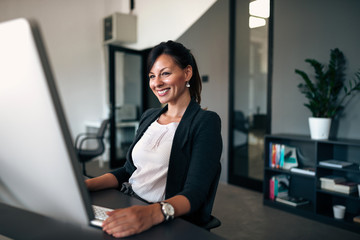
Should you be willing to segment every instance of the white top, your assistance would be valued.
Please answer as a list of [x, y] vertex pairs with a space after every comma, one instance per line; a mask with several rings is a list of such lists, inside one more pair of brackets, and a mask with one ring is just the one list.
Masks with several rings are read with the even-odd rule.
[[132, 186], [133, 191], [142, 198], [150, 202], [157, 202], [165, 199], [165, 190], [170, 154], [174, 135], [179, 123], [175, 122], [166, 125], [162, 125], [155, 121], [154, 121], [145, 132], [144, 134], [134, 147], [132, 153], [133, 162], [137, 169], [133, 173], [129, 180], [129, 182]]

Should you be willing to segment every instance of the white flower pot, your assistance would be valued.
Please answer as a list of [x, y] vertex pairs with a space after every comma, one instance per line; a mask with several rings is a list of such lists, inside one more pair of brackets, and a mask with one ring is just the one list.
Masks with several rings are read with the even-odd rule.
[[329, 135], [331, 123], [332, 118], [321, 118], [309, 117], [309, 123], [311, 138], [313, 139], [320, 140], [324, 140], [329, 138]]

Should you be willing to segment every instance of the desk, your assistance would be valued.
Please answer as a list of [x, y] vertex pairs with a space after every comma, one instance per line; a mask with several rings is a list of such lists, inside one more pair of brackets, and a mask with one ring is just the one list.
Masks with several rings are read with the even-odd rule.
[[[0, 237], [3, 235], [15, 239], [86, 239], [90, 240], [95, 239], [115, 239], [102, 231], [101, 229], [89, 226], [77, 226], [24, 210], [16, 208], [0, 203]], [[192, 239], [197, 240], [201, 239], [212, 240], [224, 239], [186, 221], [181, 219], [174, 219], [176, 220], [158, 225], [138, 235], [135, 235], [125, 239], [149, 239], [174, 240], [178, 239], [181, 240], [185, 239], [190, 240]], [[135, 198], [126, 195], [116, 190], [108, 190], [91, 193], [91, 197], [94, 204], [112, 208], [116, 208], [127, 207], [135, 204], [146, 205], [146, 204]]]

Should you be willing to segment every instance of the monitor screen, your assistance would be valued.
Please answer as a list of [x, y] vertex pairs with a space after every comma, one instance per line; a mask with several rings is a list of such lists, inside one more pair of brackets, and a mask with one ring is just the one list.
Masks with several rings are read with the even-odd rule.
[[0, 201], [13, 206], [25, 209], [68, 222], [89, 225], [89, 219], [93, 219], [89, 195], [83, 180], [70, 134], [62, 108], [43, 43], [36, 22], [24, 19], [18, 19], [0, 23], [0, 110], [1, 114], [0, 121]]

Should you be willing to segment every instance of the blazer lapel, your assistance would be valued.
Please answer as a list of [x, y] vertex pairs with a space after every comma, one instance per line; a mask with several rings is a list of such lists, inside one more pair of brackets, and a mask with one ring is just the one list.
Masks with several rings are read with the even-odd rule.
[[200, 105], [192, 99], [189, 104], [177, 128], [173, 141], [173, 146], [180, 146], [180, 148], [183, 148], [185, 144], [188, 140], [189, 133], [191, 124], [198, 111], [200, 110]]

